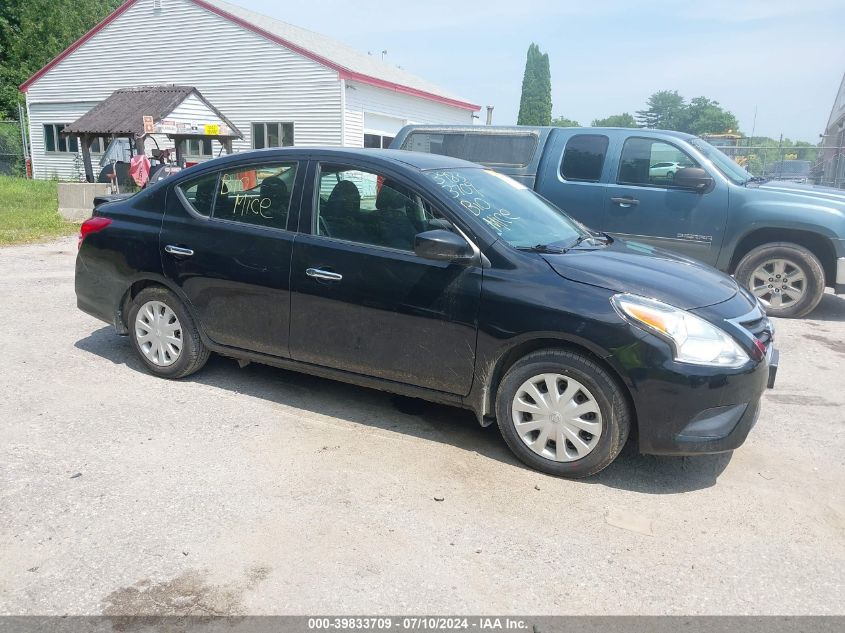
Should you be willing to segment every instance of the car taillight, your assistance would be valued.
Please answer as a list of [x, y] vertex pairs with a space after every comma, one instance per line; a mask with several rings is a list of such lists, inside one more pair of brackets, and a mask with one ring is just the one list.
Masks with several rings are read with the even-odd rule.
[[82, 242], [89, 234], [99, 232], [111, 224], [112, 220], [106, 217], [92, 217], [82, 223], [80, 229], [80, 233], [78, 241], [78, 248], [81, 247]]

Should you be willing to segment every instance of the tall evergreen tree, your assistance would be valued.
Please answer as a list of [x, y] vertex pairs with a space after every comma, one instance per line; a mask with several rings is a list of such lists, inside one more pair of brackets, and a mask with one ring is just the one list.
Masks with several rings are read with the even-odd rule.
[[522, 87], [520, 105], [517, 123], [521, 125], [538, 125], [547, 126], [551, 124], [552, 114], [551, 85], [550, 67], [548, 54], [542, 53], [536, 44], [532, 43], [528, 49]]

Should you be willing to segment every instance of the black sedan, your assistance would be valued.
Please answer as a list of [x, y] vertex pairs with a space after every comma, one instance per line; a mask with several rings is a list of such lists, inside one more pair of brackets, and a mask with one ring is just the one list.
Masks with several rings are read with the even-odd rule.
[[520, 460], [549, 474], [577, 477], [596, 473], [612, 462], [636, 427], [639, 450], [657, 455], [728, 451], [741, 445], [756, 420], [762, 392], [773, 382], [777, 356], [772, 344], [772, 329], [759, 303], [729, 277], [703, 264], [591, 231], [521, 184], [478, 165], [442, 156], [386, 150], [276, 149], [228, 156], [185, 170], [127, 199], [100, 204], [82, 227], [75, 274], [78, 307], [130, 336], [135, 351], [153, 374], [179, 379], [199, 370], [212, 352], [237, 359], [265, 363], [474, 410], [482, 426], [496, 422], [507, 443]]

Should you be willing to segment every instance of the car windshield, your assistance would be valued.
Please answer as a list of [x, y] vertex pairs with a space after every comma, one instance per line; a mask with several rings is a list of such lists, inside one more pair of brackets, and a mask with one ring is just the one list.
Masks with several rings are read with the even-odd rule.
[[699, 138], [690, 138], [689, 143], [698, 150], [725, 176], [736, 184], [745, 184], [754, 177], [751, 174], [717, 148], [703, 140]]
[[478, 168], [458, 168], [424, 172], [458, 205], [478, 218], [505, 241], [516, 248], [533, 248], [541, 245], [567, 248], [586, 236], [579, 226], [562, 211], [545, 200], [529, 188], [508, 177], [488, 169]]

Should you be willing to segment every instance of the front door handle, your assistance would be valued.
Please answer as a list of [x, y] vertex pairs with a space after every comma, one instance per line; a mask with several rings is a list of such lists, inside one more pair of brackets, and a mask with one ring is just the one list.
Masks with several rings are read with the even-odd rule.
[[167, 245], [164, 249], [166, 253], [182, 257], [191, 257], [195, 252], [191, 249], [174, 245]]
[[639, 200], [629, 196], [624, 197], [613, 197], [609, 200], [613, 203], [621, 207], [627, 208], [639, 205]]
[[309, 268], [305, 271], [307, 276], [320, 280], [331, 281], [337, 282], [342, 280], [342, 275], [338, 273], [315, 268]]

